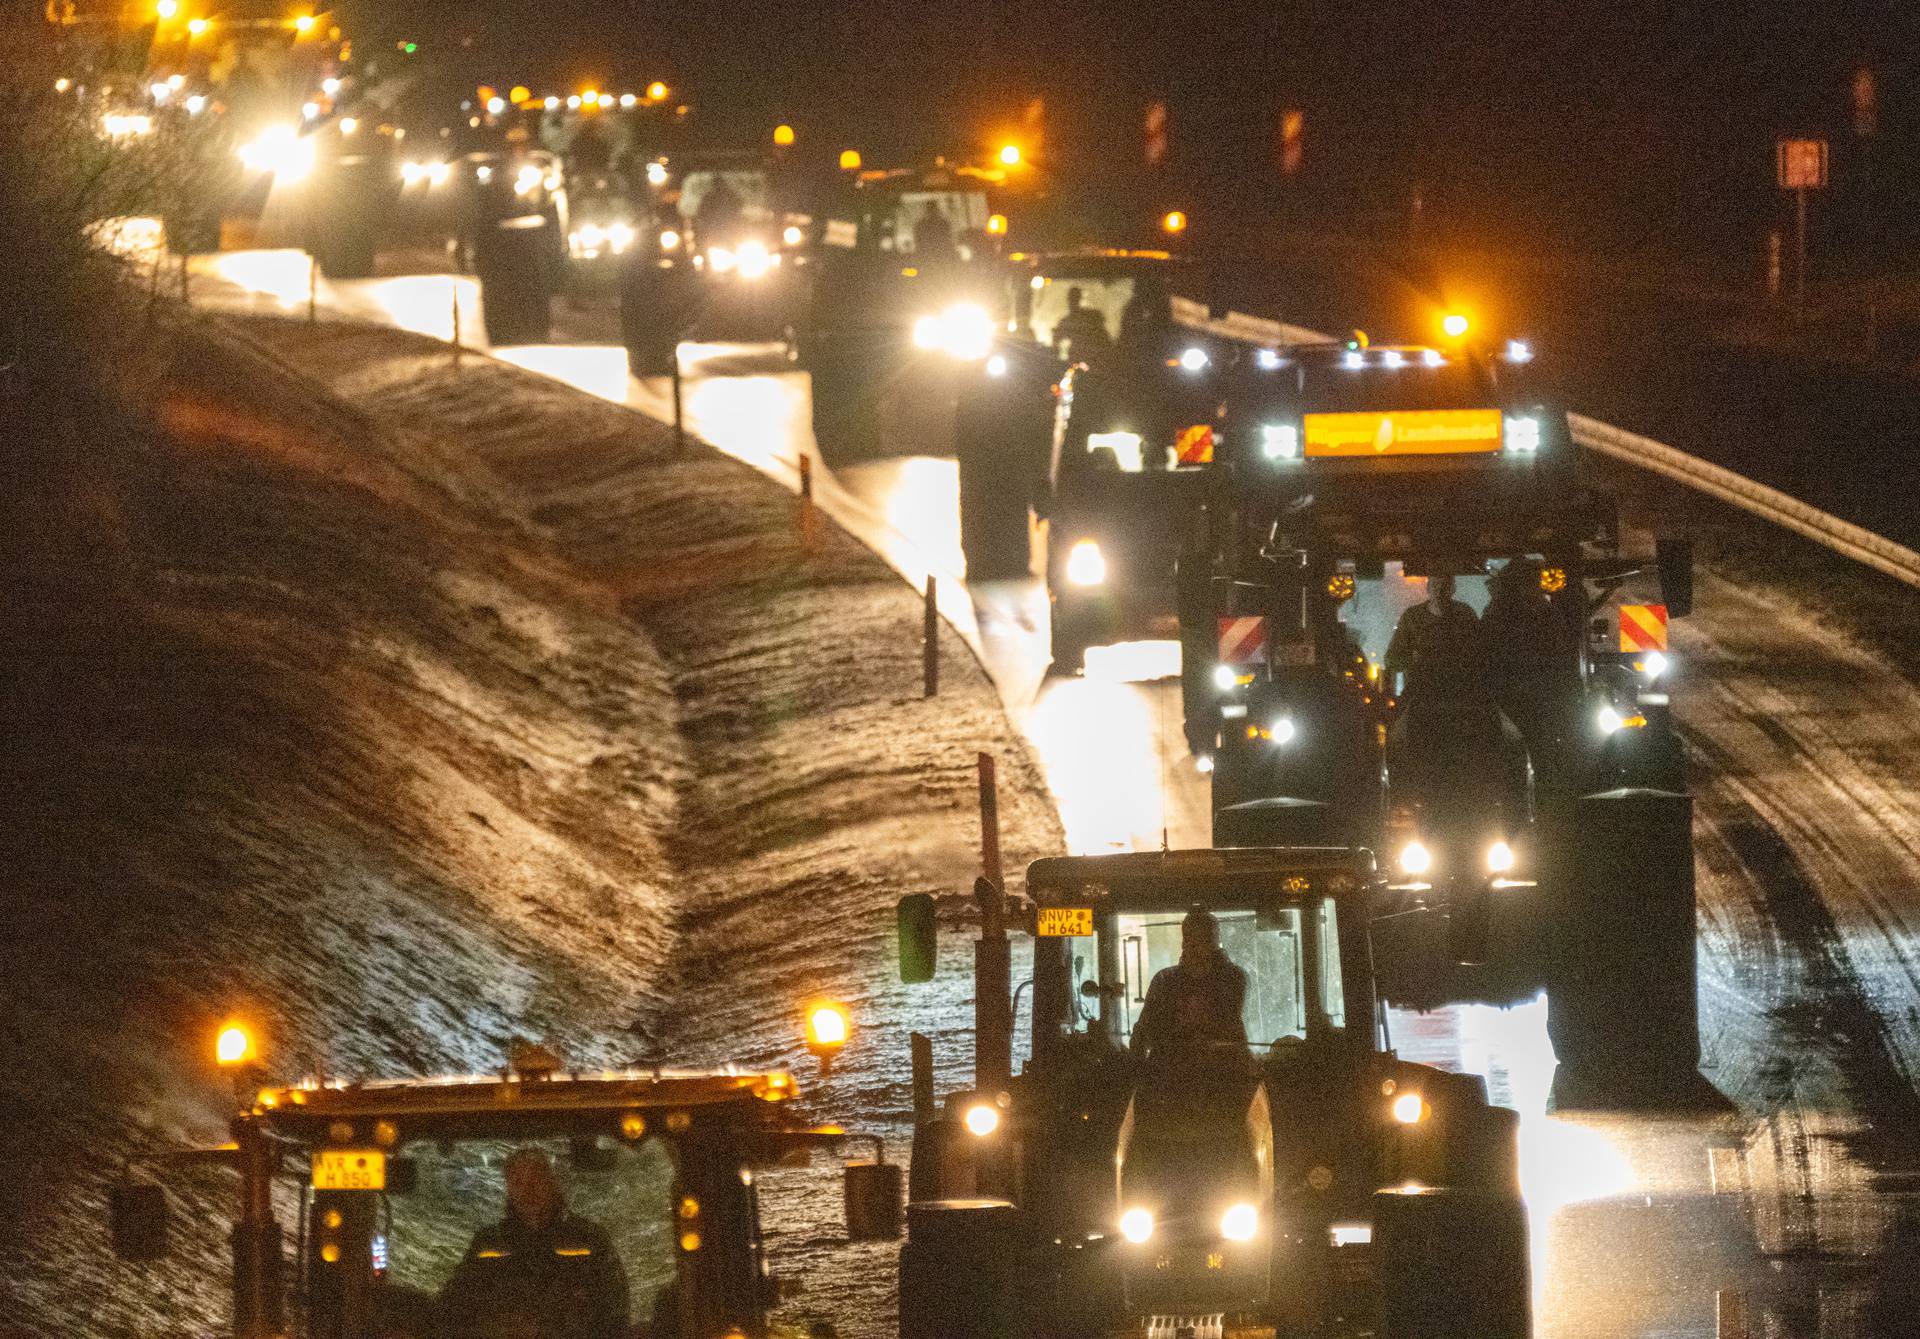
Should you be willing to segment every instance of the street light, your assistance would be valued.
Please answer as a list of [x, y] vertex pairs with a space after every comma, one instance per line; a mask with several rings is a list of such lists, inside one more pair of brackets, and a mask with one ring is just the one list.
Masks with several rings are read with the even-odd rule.
[[998, 157], [1001, 164], [1010, 167], [1018, 166], [1022, 160], [1022, 152], [1019, 146], [1013, 143], [1009, 143], [999, 148]]
[[156, 0], [155, 9], [156, 16], [163, 21], [170, 21], [179, 13], [179, 0]]

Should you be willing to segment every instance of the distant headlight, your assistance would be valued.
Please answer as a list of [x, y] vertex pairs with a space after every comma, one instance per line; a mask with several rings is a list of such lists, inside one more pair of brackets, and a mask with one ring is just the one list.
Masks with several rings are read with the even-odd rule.
[[1124, 1212], [1119, 1221], [1119, 1227], [1122, 1235], [1129, 1243], [1140, 1244], [1151, 1238], [1155, 1225], [1154, 1218], [1151, 1212], [1144, 1208], [1135, 1207]]
[[994, 1133], [1000, 1125], [1001, 1117], [996, 1107], [989, 1103], [976, 1103], [968, 1108], [964, 1114], [963, 1121], [970, 1134], [980, 1138], [984, 1138]]
[[1399, 863], [1403, 872], [1412, 875], [1421, 875], [1427, 873], [1432, 867], [1432, 854], [1424, 844], [1416, 839], [1406, 843], [1399, 854]]
[[708, 249], [706, 256], [707, 265], [714, 273], [725, 274], [731, 272], [737, 265], [738, 259], [734, 251], [729, 248], [716, 246]]
[[1070, 550], [1065, 567], [1066, 579], [1073, 585], [1084, 587], [1097, 586], [1105, 582], [1108, 572], [1106, 560], [1097, 542], [1091, 539], [1084, 539], [1075, 543]]
[[305, 177], [315, 166], [316, 157], [314, 141], [304, 137], [290, 124], [270, 127], [238, 150], [241, 163], [250, 171], [274, 175], [277, 184], [289, 184]]
[[963, 301], [935, 314], [922, 315], [913, 324], [912, 335], [915, 346], [924, 350], [942, 352], [957, 359], [972, 361], [984, 359], [991, 351], [995, 331], [993, 320], [983, 307]]
[[1417, 1092], [1404, 1092], [1395, 1097], [1391, 1105], [1391, 1113], [1394, 1119], [1401, 1124], [1410, 1125], [1416, 1124], [1425, 1119], [1428, 1113], [1428, 1108], [1421, 1094]]
[[545, 175], [537, 165], [528, 164], [521, 167], [516, 175], [515, 184], [516, 196], [532, 196], [540, 187]]
[[735, 255], [738, 272], [742, 279], [755, 280], [766, 275], [774, 263], [774, 258], [762, 242], [749, 240], [739, 246]]
[[1290, 460], [1299, 457], [1299, 430], [1294, 425], [1265, 425], [1260, 429], [1262, 454], [1268, 460]]
[[632, 245], [636, 237], [635, 229], [631, 225], [624, 222], [615, 222], [607, 228], [607, 237], [614, 254], [621, 254]]
[[679, 247], [681, 240], [680, 234], [672, 229], [665, 229], [659, 235], [659, 245], [662, 251], [672, 251]]
[[1239, 681], [1239, 676], [1234, 667], [1223, 663], [1215, 666], [1212, 675], [1214, 686], [1221, 692], [1230, 692], [1236, 687]]
[[1504, 420], [1503, 442], [1506, 452], [1520, 454], [1536, 454], [1541, 442], [1541, 425], [1539, 419], [1533, 416], [1511, 416]]
[[1246, 1242], [1252, 1240], [1258, 1230], [1258, 1212], [1252, 1203], [1235, 1203], [1225, 1211], [1220, 1223], [1220, 1235], [1227, 1240], [1234, 1242]]
[[1489, 872], [1496, 874], [1508, 873], [1516, 866], [1516, 855], [1510, 844], [1504, 840], [1496, 840], [1487, 848], [1486, 863]]
[[1650, 650], [1634, 663], [1634, 668], [1649, 680], [1657, 679], [1669, 668], [1670, 660], [1659, 650]]
[[782, 232], [782, 241], [784, 245], [791, 247], [799, 246], [804, 241], [804, 232], [798, 225], [788, 225]]
[[1283, 745], [1290, 743], [1296, 737], [1297, 729], [1291, 718], [1287, 716], [1280, 716], [1273, 720], [1269, 728], [1269, 736], [1273, 743]]
[[1197, 372], [1203, 370], [1208, 364], [1210, 360], [1204, 349], [1194, 346], [1184, 350], [1179, 357], [1178, 362], [1183, 369], [1189, 372]]
[[436, 187], [444, 184], [450, 177], [450, 168], [447, 163], [439, 161], [411, 161], [404, 164], [402, 168], [403, 183], [409, 185], [426, 184], [430, 187]]
[[668, 172], [666, 165], [658, 161], [648, 163], [645, 170], [646, 179], [650, 185], [659, 186], [666, 184]]
[[986, 373], [989, 377], [998, 378], [1005, 377], [1009, 369], [1008, 361], [1003, 354], [994, 354], [987, 359], [985, 366]]

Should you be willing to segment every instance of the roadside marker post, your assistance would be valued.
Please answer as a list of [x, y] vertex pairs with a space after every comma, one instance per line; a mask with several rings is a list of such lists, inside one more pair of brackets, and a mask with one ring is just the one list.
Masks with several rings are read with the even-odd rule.
[[183, 304], [190, 308], [191, 304], [188, 263], [188, 257], [183, 253], [179, 258], [179, 280], [180, 298]]
[[309, 254], [309, 286], [307, 319], [309, 324], [317, 324], [317, 301], [318, 279], [317, 258]]
[[458, 369], [461, 364], [462, 342], [461, 321], [459, 299], [459, 280], [454, 276], [451, 286], [452, 291], [451, 304], [451, 335], [453, 362], [454, 368]]
[[1804, 319], [1807, 246], [1807, 191], [1826, 187], [1828, 183], [1829, 147], [1827, 139], [1780, 138], [1776, 145], [1777, 178], [1780, 188], [1794, 191], [1796, 206], [1796, 250], [1795, 309], [1796, 319]]
[[799, 475], [798, 486], [800, 531], [803, 548], [809, 552], [815, 549], [817, 541], [817, 521], [813, 489], [813, 463], [810, 456], [802, 454], [798, 460]]
[[937, 695], [939, 671], [937, 588], [937, 576], [930, 573], [927, 578], [925, 588], [923, 618], [923, 696], [929, 699]]
[[684, 422], [683, 379], [679, 353], [679, 345], [677, 341], [672, 352], [671, 383], [674, 437], [676, 453], [684, 454], [686, 447], [686, 438]]

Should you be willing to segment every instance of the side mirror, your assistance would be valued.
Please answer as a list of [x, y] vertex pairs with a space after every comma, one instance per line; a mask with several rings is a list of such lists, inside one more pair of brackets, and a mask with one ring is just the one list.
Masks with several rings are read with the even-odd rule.
[[164, 1258], [167, 1252], [169, 1208], [163, 1186], [152, 1182], [123, 1181], [111, 1187], [109, 1199], [111, 1241], [114, 1253], [119, 1259], [146, 1264]]
[[902, 1234], [903, 1204], [903, 1168], [898, 1164], [865, 1159], [848, 1161], [844, 1168], [844, 1203], [847, 1234], [851, 1241], [897, 1240]]
[[1670, 617], [1685, 617], [1691, 614], [1693, 603], [1693, 541], [1689, 539], [1656, 539], [1656, 563], [1664, 602]]
[[921, 893], [904, 896], [897, 905], [897, 930], [899, 949], [899, 972], [902, 983], [917, 984], [931, 981], [935, 974], [937, 951], [937, 930], [934, 899], [931, 894]]

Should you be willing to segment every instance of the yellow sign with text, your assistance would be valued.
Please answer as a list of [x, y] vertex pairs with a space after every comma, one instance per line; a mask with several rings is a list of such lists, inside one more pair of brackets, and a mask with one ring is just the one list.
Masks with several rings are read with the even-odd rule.
[[1502, 447], [1502, 414], [1495, 408], [1438, 410], [1307, 414], [1304, 419], [1304, 454], [1309, 457], [1335, 457], [1493, 453]]

